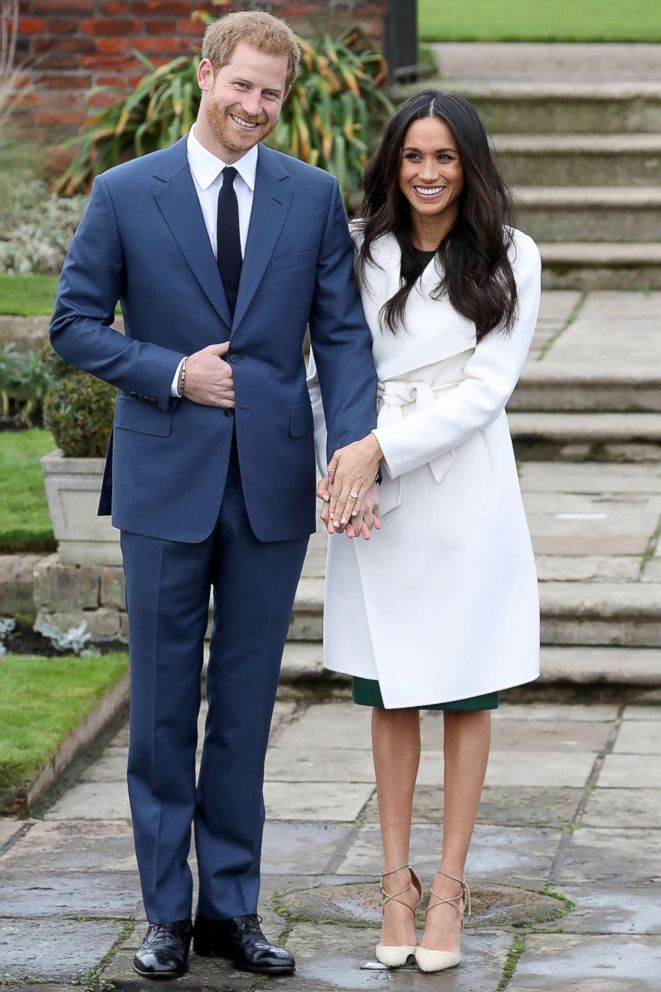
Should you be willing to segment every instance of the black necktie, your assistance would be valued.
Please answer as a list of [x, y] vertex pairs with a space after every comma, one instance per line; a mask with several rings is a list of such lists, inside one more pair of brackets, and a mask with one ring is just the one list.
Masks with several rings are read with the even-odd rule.
[[219, 192], [217, 214], [217, 265], [224, 288], [232, 317], [233, 316], [237, 297], [242, 265], [239, 219], [237, 199], [233, 184], [238, 171], [232, 167], [225, 167], [222, 173], [222, 185]]

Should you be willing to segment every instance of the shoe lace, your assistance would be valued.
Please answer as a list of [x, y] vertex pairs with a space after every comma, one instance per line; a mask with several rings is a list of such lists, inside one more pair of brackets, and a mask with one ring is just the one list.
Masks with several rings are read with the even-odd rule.
[[248, 933], [255, 934], [263, 938], [263, 936], [261, 929], [262, 917], [257, 915], [252, 914], [243, 917], [243, 929]]
[[152, 944], [161, 944], [172, 939], [175, 930], [171, 924], [152, 924], [149, 928], [148, 940]]

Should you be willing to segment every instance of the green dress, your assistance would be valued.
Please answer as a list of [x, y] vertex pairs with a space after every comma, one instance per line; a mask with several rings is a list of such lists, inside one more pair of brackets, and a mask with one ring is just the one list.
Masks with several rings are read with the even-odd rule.
[[[499, 702], [499, 692], [495, 692], [465, 699], [427, 705], [420, 708], [432, 710], [441, 710], [465, 712], [496, 709]], [[352, 697], [355, 704], [380, 708], [384, 708], [383, 701], [378, 681], [354, 676], [352, 680]], [[414, 247], [415, 256], [417, 256], [421, 272], [429, 263], [435, 254], [435, 251], [423, 251]]]

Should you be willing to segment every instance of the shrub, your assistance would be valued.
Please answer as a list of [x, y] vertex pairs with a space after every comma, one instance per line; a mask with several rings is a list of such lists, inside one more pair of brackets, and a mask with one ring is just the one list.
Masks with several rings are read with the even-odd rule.
[[8, 189], [0, 207], [0, 272], [15, 273], [38, 273], [58, 275], [71, 240], [82, 215], [86, 199], [83, 195], [66, 198], [49, 193], [47, 184], [40, 179], [16, 184]]
[[[382, 54], [372, 48], [368, 37], [359, 28], [349, 28], [336, 39], [324, 34], [314, 46], [299, 38], [302, 57], [301, 71], [283, 108], [280, 122], [268, 140], [269, 144], [336, 175], [345, 194], [357, 188], [367, 160], [370, 140], [380, 117], [390, 112], [392, 105], [381, 88], [386, 81], [387, 67]], [[147, 71], [130, 95], [118, 87], [95, 88], [90, 94], [115, 92], [118, 101], [86, 120], [80, 133], [64, 144], [78, 149], [73, 161], [55, 184], [55, 189], [68, 195], [87, 189], [95, 175], [122, 161], [167, 146], [187, 133], [197, 114], [200, 96], [196, 80], [197, 58], [179, 57], [164, 65], [156, 66], [140, 53], [134, 52]]]
[[53, 366], [60, 369], [60, 374], [50, 383], [44, 402], [44, 422], [64, 455], [70, 457], [105, 457], [111, 429], [116, 391], [113, 387], [83, 371], [75, 368], [58, 358], [52, 360]]
[[40, 412], [42, 402], [50, 380], [49, 369], [41, 357], [34, 352], [22, 353], [17, 352], [13, 343], [8, 343], [0, 352], [0, 410], [3, 418], [13, 418], [17, 424], [32, 426], [34, 420]]

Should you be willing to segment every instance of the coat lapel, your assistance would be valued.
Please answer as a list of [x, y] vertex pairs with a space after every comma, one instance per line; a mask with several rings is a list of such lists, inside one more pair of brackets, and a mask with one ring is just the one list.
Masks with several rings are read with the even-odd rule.
[[182, 138], [161, 157], [154, 172], [155, 178], [161, 182], [154, 192], [154, 198], [172, 234], [196, 279], [226, 325], [230, 328], [232, 323], [229, 308], [211, 246], [187, 160], [186, 138]]
[[284, 181], [289, 176], [279, 156], [269, 149], [260, 145], [252, 209], [245, 254], [232, 329], [236, 329], [247, 311], [263, 277], [286, 218], [293, 194]]

